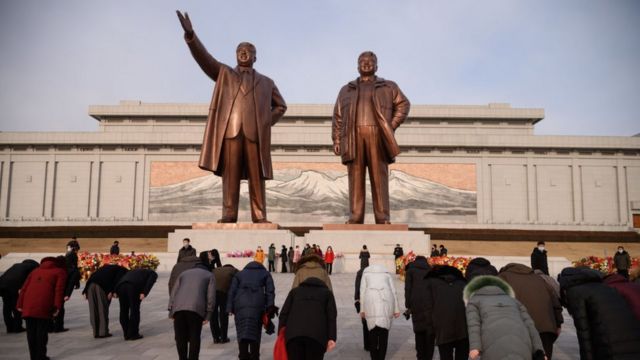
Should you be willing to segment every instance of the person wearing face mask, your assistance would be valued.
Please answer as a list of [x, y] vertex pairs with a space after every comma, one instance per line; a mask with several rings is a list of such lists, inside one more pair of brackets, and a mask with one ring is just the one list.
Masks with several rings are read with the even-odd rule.
[[184, 238], [183, 241], [183, 247], [179, 250], [178, 257], [177, 261], [180, 262], [180, 259], [187, 256], [197, 256], [196, 253], [196, 249], [191, 246], [190, 243], [190, 239], [188, 238]]
[[542, 271], [545, 275], [549, 275], [547, 255], [547, 251], [545, 249], [545, 241], [539, 241], [536, 248], [533, 249], [531, 256], [531, 268], [534, 270], [538, 269], [538, 270]]
[[614, 256], [614, 263], [617, 270], [617, 273], [623, 276], [628, 279], [629, 277], [629, 270], [631, 266], [631, 259], [629, 253], [621, 246], [619, 246], [615, 255]]

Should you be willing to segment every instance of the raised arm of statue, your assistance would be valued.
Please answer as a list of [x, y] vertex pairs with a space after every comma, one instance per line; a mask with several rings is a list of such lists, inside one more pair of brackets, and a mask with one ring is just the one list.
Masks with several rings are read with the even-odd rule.
[[206, 49], [195, 34], [191, 21], [187, 13], [182, 14], [178, 9], [176, 12], [182, 27], [185, 33], [184, 36], [186, 42], [189, 47], [193, 57], [201, 68], [213, 81], [217, 81], [218, 75], [220, 71], [221, 63], [216, 60]]

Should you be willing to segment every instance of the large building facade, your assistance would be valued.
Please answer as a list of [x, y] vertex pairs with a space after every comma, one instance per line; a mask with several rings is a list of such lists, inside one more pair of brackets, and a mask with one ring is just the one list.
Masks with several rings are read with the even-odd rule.
[[[640, 137], [534, 136], [534, 125], [545, 117], [543, 109], [513, 108], [507, 104], [491, 104], [484, 106], [454, 106], [414, 105], [408, 119], [397, 131], [396, 136], [403, 151], [390, 169], [391, 222], [406, 223], [415, 228], [429, 227], [544, 230], [626, 231], [640, 226]], [[0, 226], [135, 225], [182, 225], [219, 219], [221, 211], [221, 179], [197, 167], [208, 107], [204, 104], [154, 104], [123, 100], [119, 105], [90, 106], [89, 114], [99, 122], [99, 132], [35, 133], [0, 133]], [[331, 133], [332, 105], [300, 105], [290, 105], [285, 117], [272, 129], [273, 180], [267, 182], [268, 218], [284, 226], [317, 226], [345, 221], [348, 214], [346, 168], [332, 152]], [[242, 184], [240, 221], [249, 221], [247, 187]], [[369, 197], [367, 212], [371, 213]]]

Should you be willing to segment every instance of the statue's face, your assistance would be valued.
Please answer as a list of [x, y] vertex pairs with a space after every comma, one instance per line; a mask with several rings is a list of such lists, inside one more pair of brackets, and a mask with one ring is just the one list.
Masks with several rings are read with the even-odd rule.
[[358, 70], [361, 76], [371, 76], [375, 74], [377, 70], [377, 61], [375, 57], [369, 54], [365, 54], [360, 56], [358, 60]]
[[251, 46], [247, 45], [241, 45], [236, 49], [237, 61], [238, 65], [251, 67], [256, 60], [256, 52]]

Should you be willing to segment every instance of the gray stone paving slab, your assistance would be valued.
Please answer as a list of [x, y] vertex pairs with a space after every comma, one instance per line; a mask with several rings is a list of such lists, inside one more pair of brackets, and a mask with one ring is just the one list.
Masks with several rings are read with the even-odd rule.
[[[140, 331], [144, 338], [137, 341], [124, 341], [118, 320], [119, 306], [117, 299], [112, 302], [110, 310], [110, 331], [115, 336], [105, 339], [94, 339], [90, 326], [87, 303], [81, 295], [79, 289], [75, 291], [66, 307], [66, 325], [71, 331], [49, 335], [48, 355], [53, 359], [90, 360], [134, 359], [139, 360], [160, 360], [177, 358], [172, 323], [167, 313], [168, 294], [167, 285], [169, 273], [161, 272], [158, 279], [148, 298], [143, 301]], [[352, 360], [369, 358], [368, 354], [363, 350], [360, 320], [353, 307], [353, 295], [355, 274], [332, 274], [332, 281], [338, 308], [338, 339], [336, 349], [324, 357], [328, 359]], [[393, 321], [389, 340], [388, 359], [415, 359], [414, 340], [411, 323], [402, 317]], [[227, 344], [213, 344], [211, 333], [208, 326], [203, 329], [200, 359], [237, 359], [237, 344], [235, 340], [235, 326], [231, 316], [229, 332], [232, 342]], [[25, 334], [7, 334], [4, 322], [0, 319], [0, 358], [8, 360], [29, 359]], [[565, 310], [565, 325], [554, 349], [554, 360], [579, 359], [578, 344], [572, 320]], [[292, 283], [293, 274], [273, 274], [277, 291], [276, 304], [281, 307]], [[262, 335], [261, 359], [271, 359], [275, 336]], [[397, 279], [396, 285], [400, 303], [404, 304], [404, 283]]]

